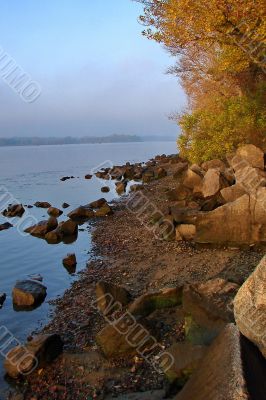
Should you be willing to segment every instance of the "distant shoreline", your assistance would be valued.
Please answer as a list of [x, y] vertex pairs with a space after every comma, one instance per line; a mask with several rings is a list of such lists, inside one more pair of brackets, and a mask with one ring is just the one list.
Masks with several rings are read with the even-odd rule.
[[99, 144], [126, 143], [149, 142], [171, 141], [175, 141], [175, 138], [159, 136], [148, 136], [142, 137], [134, 135], [110, 135], [103, 137], [80, 137], [82, 138], [66, 137], [61, 138], [53, 137], [44, 138], [36, 137], [24, 137], [0, 138], [0, 147], [15, 147], [34, 146], [57, 145], [89, 144]]

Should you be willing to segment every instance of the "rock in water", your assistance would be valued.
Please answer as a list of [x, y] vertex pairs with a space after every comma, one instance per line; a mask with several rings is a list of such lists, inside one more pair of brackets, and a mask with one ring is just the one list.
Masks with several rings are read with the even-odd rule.
[[58, 217], [63, 214], [63, 211], [55, 207], [49, 207], [49, 209], [47, 211], [48, 215], [54, 217]]
[[69, 272], [74, 273], [76, 269], [77, 262], [76, 257], [77, 256], [73, 253], [74, 254], [68, 254], [62, 261], [64, 266]]
[[122, 307], [128, 304], [131, 300], [131, 296], [129, 292], [124, 288], [107, 282], [102, 281], [97, 283], [96, 288], [96, 292], [97, 304], [100, 311], [105, 315], [115, 312], [115, 303], [119, 303]]
[[95, 216], [98, 217], [103, 217], [108, 216], [113, 214], [113, 211], [111, 207], [110, 207], [107, 203], [102, 206], [103, 207], [98, 208], [95, 212]]
[[266, 359], [266, 257], [264, 257], [255, 270], [246, 281], [240, 289], [237, 294], [234, 301], [234, 312], [237, 325], [242, 334], [255, 344], [260, 350]]
[[2, 307], [6, 299], [6, 293], [1, 293], [0, 296], [0, 307]]
[[34, 204], [37, 208], [42, 208], [47, 209], [51, 207], [51, 204], [48, 202], [41, 202], [39, 201]]
[[89, 205], [84, 205], [86, 206], [81, 206], [77, 208], [68, 214], [68, 217], [71, 219], [75, 220], [82, 219], [86, 219], [93, 218], [94, 216], [94, 212], [91, 206]]
[[69, 207], [70, 205], [68, 203], [64, 202], [62, 205], [62, 208], [65, 209]]
[[37, 237], [43, 238], [48, 232], [52, 231], [57, 228], [58, 224], [57, 219], [53, 217], [50, 217], [49, 220], [41, 221], [35, 225], [25, 229], [25, 232]]
[[23, 213], [24, 215], [25, 210], [22, 204], [14, 204], [16, 205], [11, 205], [5, 210], [1, 213], [6, 217], [12, 218], [15, 217], [22, 217]]
[[101, 188], [101, 192], [106, 193], [110, 192], [110, 188], [107, 186], [105, 186]]
[[46, 335], [41, 335], [35, 336], [32, 340], [27, 342], [24, 346], [20, 345], [10, 350], [7, 355], [4, 363], [4, 367], [6, 371], [9, 376], [15, 379], [22, 375], [28, 375], [37, 369], [36, 368], [40, 369], [44, 367], [49, 364], [62, 353], [63, 347], [63, 342], [58, 334], [48, 334]]
[[0, 231], [9, 229], [10, 228], [14, 226], [8, 222], [7, 222], [5, 223], [4, 223], [0, 225]]
[[240, 334], [237, 328], [234, 324], [228, 324], [215, 340], [207, 351], [205, 356], [199, 364], [196, 371], [180, 393], [175, 398], [175, 400], [247, 400], [250, 398], [247, 391], [241, 356]]
[[37, 281], [33, 280], [20, 280], [22, 281], [17, 281], [15, 286], [12, 291], [13, 301], [13, 305], [20, 307], [33, 307], [38, 305], [42, 303], [46, 296], [46, 289], [47, 289], [44, 285]]

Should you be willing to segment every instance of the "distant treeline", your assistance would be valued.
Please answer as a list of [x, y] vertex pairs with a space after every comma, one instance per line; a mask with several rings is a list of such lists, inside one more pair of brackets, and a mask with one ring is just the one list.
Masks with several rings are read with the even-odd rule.
[[89, 144], [110, 143], [114, 143], [125, 142], [123, 143], [132, 142], [140, 142], [144, 140], [136, 135], [123, 135], [115, 134], [103, 137], [83, 137], [79, 138], [69, 137], [20, 137], [4, 138], [0, 138], [0, 146], [19, 146], [42, 145], [52, 145], [75, 144]]

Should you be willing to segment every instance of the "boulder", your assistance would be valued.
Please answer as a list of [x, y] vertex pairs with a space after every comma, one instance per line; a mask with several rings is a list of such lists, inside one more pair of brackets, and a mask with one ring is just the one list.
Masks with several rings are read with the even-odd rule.
[[152, 313], [156, 310], [165, 308], [174, 307], [180, 305], [182, 301], [182, 293], [183, 289], [181, 286], [176, 288], [169, 288], [163, 289], [157, 292], [151, 293], [147, 293], [137, 298], [129, 307], [129, 311], [132, 315], [142, 317], [146, 317]]
[[225, 203], [228, 203], [233, 202], [242, 196], [246, 193], [244, 189], [241, 184], [235, 184], [235, 185], [223, 188], [221, 191], [221, 196]]
[[56, 218], [63, 214], [63, 211], [55, 207], [49, 207], [49, 209], [47, 211], [48, 215], [53, 217], [57, 217]]
[[176, 386], [183, 387], [192, 374], [198, 367], [200, 361], [206, 353], [207, 347], [199, 345], [193, 345], [190, 343], [181, 342], [174, 344], [167, 349], [167, 353], [170, 353], [174, 362], [170, 367], [162, 360], [162, 368], [168, 381], [172, 384], [175, 384]]
[[237, 169], [235, 172], [236, 183], [242, 187], [245, 192], [254, 195], [258, 189], [258, 188], [266, 186], [266, 173], [263, 171], [259, 169], [251, 167], [252, 166], [247, 165], [247, 166]]
[[234, 321], [233, 308], [233, 300], [239, 288], [237, 284], [225, 281], [224, 279], [216, 278], [203, 283], [187, 285], [184, 286], [183, 293], [183, 308], [186, 315], [185, 321], [186, 339], [192, 343], [199, 345], [203, 344], [207, 345], [217, 336], [227, 323]]
[[196, 210], [185, 208], [181, 208], [178, 206], [171, 206], [170, 209], [170, 213], [177, 224], [193, 224], [196, 222], [198, 214], [198, 211]]
[[68, 217], [73, 220], [85, 219], [89, 219], [94, 217], [94, 212], [91, 206], [90, 205], [86, 205], [84, 206], [80, 206], [68, 214]]
[[126, 192], [127, 182], [118, 182], [114, 185], [116, 185], [116, 192], [120, 195]]
[[264, 170], [264, 152], [260, 149], [252, 144], [248, 144], [243, 146], [242, 146], [237, 149], [236, 155], [239, 156], [248, 163], [251, 167], [258, 168], [262, 170]]
[[[165, 397], [165, 390], [150, 390], [152, 391], [142, 392], [126, 393], [122, 395], [115, 398], [117, 400], [163, 400]], [[114, 399], [113, 395], [107, 395], [107, 397], [105, 397], [105, 400], [114, 400]]]
[[5, 223], [1, 224], [0, 225], [0, 231], [9, 229], [10, 228], [14, 226], [8, 222]]
[[38, 281], [29, 279], [25, 280], [17, 281], [14, 287], [12, 292], [13, 302], [14, 305], [20, 307], [33, 307], [42, 303], [46, 296], [46, 287]]
[[70, 219], [69, 220], [63, 221], [58, 225], [58, 231], [64, 236], [62, 237], [69, 236], [73, 236], [78, 234], [78, 224], [74, 221]]
[[58, 334], [48, 334], [44, 335], [38, 335], [24, 345], [20, 345], [10, 350], [7, 355], [4, 362], [4, 367], [9, 377], [15, 379], [21, 376], [19, 375], [28, 375], [35, 371], [37, 368], [40, 369], [51, 363], [55, 359], [62, 353], [63, 347], [63, 342]]
[[212, 344], [199, 364], [197, 369], [179, 394], [175, 398], [175, 400], [247, 400], [251, 397], [248, 395], [241, 356], [241, 350], [240, 335], [238, 330], [234, 324], [228, 324], [222, 331]]
[[105, 186], [101, 188], [101, 192], [106, 193], [110, 192], [110, 188], [107, 186]]
[[173, 174], [173, 178], [175, 179], [179, 179], [187, 169], [188, 167], [188, 163], [186, 162], [180, 162], [182, 163], [178, 163], [175, 168]]
[[96, 209], [101, 207], [105, 205], [107, 202], [107, 200], [105, 198], [101, 198], [97, 200], [90, 203], [89, 202], [89, 207], [93, 208], [91, 209]]
[[263, 258], [255, 270], [245, 282], [238, 292], [234, 300], [234, 314], [237, 325], [242, 334], [256, 345], [264, 356], [266, 359], [266, 257]]
[[2, 307], [6, 299], [6, 293], [0, 293], [0, 307]]
[[117, 309], [115, 303], [119, 303], [121, 307], [128, 305], [131, 300], [131, 296], [129, 292], [124, 288], [104, 281], [101, 281], [96, 284], [96, 291], [97, 305], [99, 310], [105, 315], [112, 313]]
[[37, 208], [42, 208], [47, 209], [51, 207], [51, 204], [48, 202], [41, 202], [39, 201], [34, 204]]
[[185, 177], [183, 181], [183, 185], [188, 188], [192, 190], [201, 186], [203, 177], [197, 172], [195, 172], [190, 168], [189, 168], [186, 173]]
[[226, 181], [223, 177], [220, 171], [216, 169], [208, 169], [208, 170], [205, 175], [202, 183], [201, 192], [204, 198], [209, 198], [207, 197], [215, 196], [220, 190], [228, 185]]
[[25, 210], [22, 204], [16, 204], [8, 206], [8, 208], [1, 213], [6, 217], [12, 218], [13, 217], [22, 217], [23, 213], [24, 215]]
[[155, 179], [161, 179], [167, 176], [167, 172], [164, 168], [158, 167], [160, 168], [156, 168], [154, 172], [154, 175]]
[[227, 169], [226, 164], [222, 161], [218, 159], [212, 159], [214, 160], [207, 161], [201, 164], [201, 168], [206, 171], [208, 171], [210, 169], [217, 169], [222, 172], [223, 172]]
[[[118, 358], [126, 356], [132, 356], [138, 353], [138, 348], [145, 349], [145, 352], [154, 345], [154, 341], [148, 330], [146, 328], [143, 320], [139, 322], [129, 314], [127, 312], [117, 320], [105, 326], [96, 336], [96, 342], [104, 354], [108, 358]], [[143, 346], [144, 342], [146, 346]]]
[[195, 241], [201, 243], [213, 243], [220, 244], [218, 243], [237, 244], [250, 243], [252, 239], [251, 234], [250, 200], [248, 195], [244, 195], [232, 203], [228, 203], [209, 212], [201, 212], [197, 215], [196, 226], [196, 234]]
[[196, 234], [196, 229], [195, 225], [189, 224], [179, 224], [176, 229], [179, 233], [182, 239], [185, 240], [190, 241], [194, 239]]
[[106, 203], [101, 207], [99, 208], [95, 211], [95, 216], [98, 217], [103, 217], [108, 216], [113, 214], [113, 211], [111, 207]]
[[142, 190], [144, 189], [144, 185], [138, 184], [134, 184], [130, 186], [130, 191], [133, 192], [137, 191]]
[[57, 219], [53, 217], [50, 217], [49, 220], [40, 221], [40, 222], [26, 229], [25, 228], [25, 232], [37, 237], [44, 238], [47, 233], [57, 228], [58, 224]]

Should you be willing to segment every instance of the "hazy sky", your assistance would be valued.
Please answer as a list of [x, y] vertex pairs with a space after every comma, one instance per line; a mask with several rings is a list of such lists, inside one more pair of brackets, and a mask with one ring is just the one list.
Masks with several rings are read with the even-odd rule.
[[174, 62], [161, 46], [142, 37], [141, 32], [144, 28], [138, 23], [137, 18], [142, 9], [140, 5], [129, 0], [2, 0], [0, 6], [0, 45], [33, 80], [38, 82], [42, 88], [41, 96], [33, 103], [25, 103], [0, 77], [0, 119], [1, 123], [0, 136], [63, 136], [106, 135], [116, 133], [148, 135], [174, 135], [177, 131], [176, 125], [167, 118], [168, 114], [182, 108], [184, 103], [184, 96], [176, 78], [165, 74], [166, 68]]

